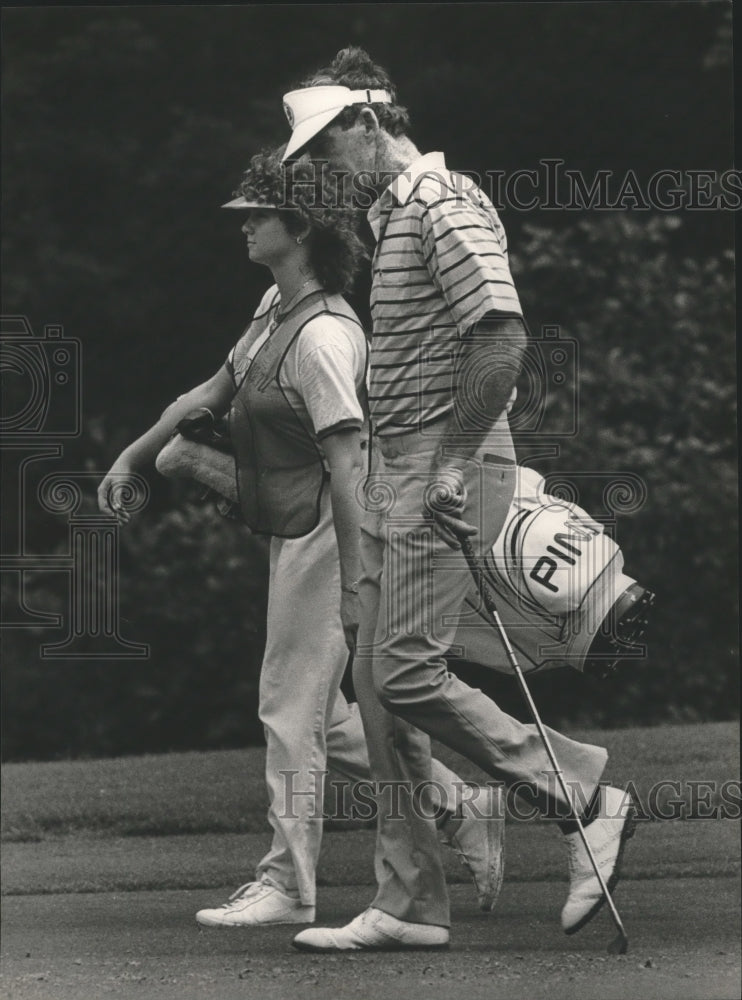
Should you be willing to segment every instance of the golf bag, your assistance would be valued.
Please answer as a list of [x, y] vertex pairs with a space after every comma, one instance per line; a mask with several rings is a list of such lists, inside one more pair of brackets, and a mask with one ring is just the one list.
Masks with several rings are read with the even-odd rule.
[[[520, 466], [516, 490], [503, 531], [482, 562], [484, 577], [495, 597], [499, 613], [524, 674], [565, 666], [605, 675], [622, 659], [635, 658], [643, 654], [643, 647], [636, 645], [646, 626], [654, 596], [624, 572], [623, 552], [602, 526], [577, 506], [544, 493], [542, 477], [532, 469]], [[451, 656], [512, 673], [506, 652], [473, 582], [461, 618]]]

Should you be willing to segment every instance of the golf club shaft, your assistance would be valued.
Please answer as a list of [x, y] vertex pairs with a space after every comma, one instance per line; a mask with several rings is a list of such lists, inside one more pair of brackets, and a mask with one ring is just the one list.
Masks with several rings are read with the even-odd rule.
[[[527, 684], [499, 615], [493, 595], [484, 577], [483, 570], [477, 560], [471, 543], [467, 537], [460, 541], [462, 550], [483, 602], [492, 617], [525, 700], [543, 743], [548, 757], [566, 801], [571, 802], [563, 772], [559, 766], [549, 738]], [[611, 913], [614, 923], [625, 941], [626, 935], [622, 922], [587, 839], [581, 819], [575, 811], [573, 815], [581, 838]]]

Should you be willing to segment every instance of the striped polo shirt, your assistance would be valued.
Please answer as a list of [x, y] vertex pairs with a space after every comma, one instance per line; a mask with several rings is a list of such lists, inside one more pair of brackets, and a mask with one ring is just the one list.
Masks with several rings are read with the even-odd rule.
[[423, 427], [447, 415], [453, 409], [455, 358], [463, 337], [490, 311], [505, 316], [523, 316], [509, 268], [505, 233], [493, 204], [470, 179], [447, 170], [442, 153], [431, 153], [417, 159], [387, 187], [367, 215], [377, 242], [374, 255], [371, 306], [373, 325], [369, 397], [374, 431], [384, 437]]

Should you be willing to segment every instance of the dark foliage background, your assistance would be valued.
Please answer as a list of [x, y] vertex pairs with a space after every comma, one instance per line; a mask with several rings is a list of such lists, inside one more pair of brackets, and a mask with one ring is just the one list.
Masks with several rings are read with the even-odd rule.
[[[534, 169], [551, 157], [590, 178], [603, 169], [619, 180], [631, 169], [643, 185], [657, 170], [701, 170], [724, 171], [733, 164], [731, 6], [724, 3], [614, 3], [573, 4], [220, 6], [17, 8], [3, 10], [3, 313], [27, 315], [37, 334], [50, 322], [82, 341], [83, 433], [40, 470], [105, 470], [123, 445], [146, 428], [173, 397], [215, 371], [244, 326], [268, 281], [265, 271], [247, 266], [239, 224], [216, 209], [235, 186], [252, 151], [285, 135], [280, 95], [346, 43], [362, 44], [388, 68], [413, 116], [415, 140], [422, 149], [445, 148], [449, 165], [470, 171]], [[533, 682], [547, 721], [615, 724], [729, 717], [737, 712], [736, 490], [733, 215], [730, 211], [631, 209], [608, 212], [504, 208], [515, 276], [532, 331], [552, 324], [579, 343], [579, 435], [559, 441], [559, 458], [533, 460], [539, 469], [597, 473], [581, 498], [594, 513], [601, 500], [599, 473], [630, 471], [645, 481], [648, 501], [616, 526], [630, 573], [658, 593], [649, 659], [627, 667], [606, 686], [565, 670]], [[265, 547], [199, 504], [192, 490], [159, 481], [153, 472], [151, 504], [122, 535], [121, 598], [124, 636], [152, 647], [147, 661], [50, 661], [39, 658], [39, 644], [60, 638], [58, 629], [8, 629], [3, 632], [4, 752], [10, 758], [98, 755], [193, 747], [236, 746], [261, 740], [255, 700], [265, 618]], [[67, 523], [41, 510], [30, 491], [25, 510], [28, 551], [64, 552]], [[64, 611], [68, 598], [64, 573], [26, 573], [24, 598], [37, 610]], [[519, 701], [508, 680], [469, 667], [467, 675], [520, 715]], [[571, 405], [568, 394], [550, 393], [543, 428], [557, 427]], [[2, 387], [11, 413], [27, 389], [17, 373], [7, 372]], [[10, 462], [3, 496], [9, 509], [17, 492]], [[520, 457], [533, 458], [540, 449], [524, 438]], [[2, 574], [8, 602], [14, 600], [14, 577]]]

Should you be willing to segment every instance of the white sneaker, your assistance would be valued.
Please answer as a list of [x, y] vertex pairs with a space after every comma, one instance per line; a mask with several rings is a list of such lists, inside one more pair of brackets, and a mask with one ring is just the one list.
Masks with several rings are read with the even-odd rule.
[[268, 882], [258, 881], [244, 884], [230, 897], [228, 902], [217, 908], [199, 910], [196, 915], [197, 922], [204, 926], [227, 926], [232, 927], [296, 923], [312, 923], [315, 918], [315, 908], [311, 906], [303, 906], [300, 900], [287, 896]]
[[484, 911], [493, 911], [501, 890], [504, 874], [504, 856], [505, 814], [503, 790], [499, 787], [480, 786], [478, 795], [462, 804], [463, 818], [459, 819], [452, 817], [446, 820], [441, 830], [443, 842], [454, 849], [463, 865], [471, 875], [477, 892], [480, 908]]
[[436, 950], [448, 948], [449, 928], [436, 925], [406, 922], [371, 906], [345, 926], [340, 928], [311, 928], [299, 933], [293, 940], [293, 946], [302, 951], [325, 952], [356, 950]]
[[[620, 877], [620, 865], [625, 843], [634, 833], [636, 809], [630, 794], [622, 789], [609, 786], [603, 789], [600, 814], [584, 831], [609, 892], [613, 891]], [[570, 883], [569, 894], [561, 914], [562, 927], [566, 934], [574, 934], [589, 922], [605, 902], [601, 887], [579, 833], [566, 834]]]

